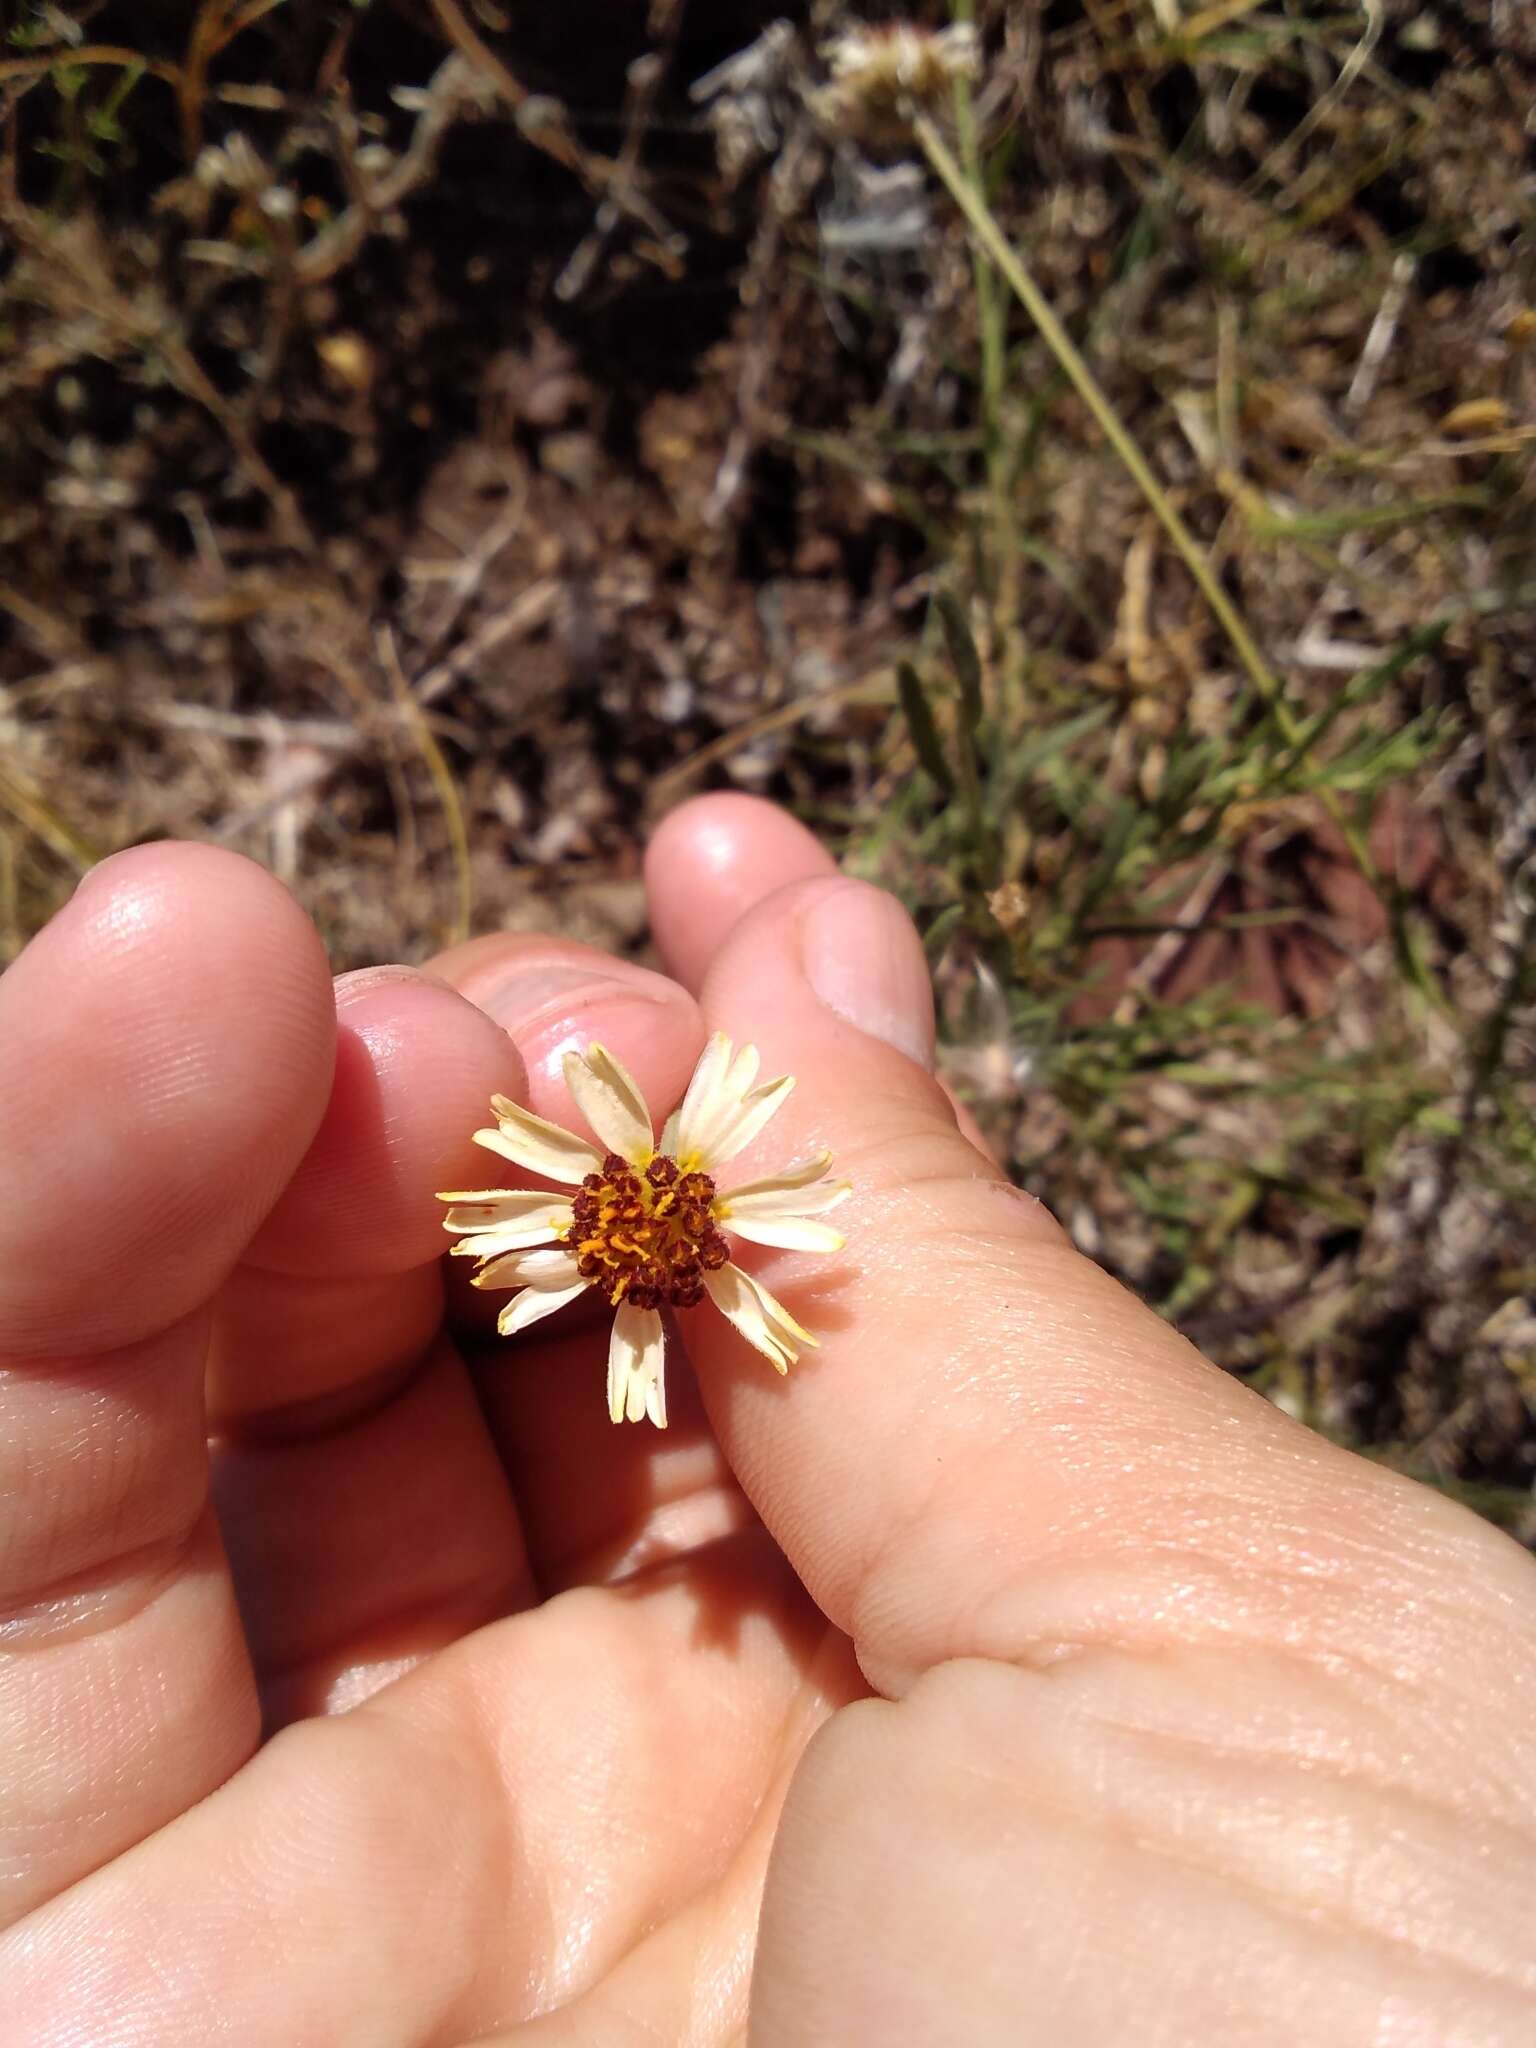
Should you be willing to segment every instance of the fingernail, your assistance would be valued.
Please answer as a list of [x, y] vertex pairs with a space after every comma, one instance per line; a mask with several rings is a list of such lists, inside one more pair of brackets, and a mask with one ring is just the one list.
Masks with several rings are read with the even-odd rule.
[[346, 971], [334, 977], [335, 999], [339, 1008], [368, 995], [376, 988], [397, 986], [402, 984], [421, 985], [430, 982], [433, 978], [414, 968], [397, 964], [387, 964]]
[[823, 1004], [862, 1031], [891, 1045], [929, 1070], [933, 1065], [934, 1030], [932, 988], [922, 945], [909, 918], [895, 899], [864, 883], [847, 882], [835, 888], [806, 911], [801, 928], [802, 959], [809, 983]]
[[480, 1006], [509, 1028], [524, 1028], [540, 1020], [550, 1008], [558, 1006], [564, 1010], [577, 1010], [620, 993], [642, 1000], [658, 999], [648, 985], [652, 977], [642, 973], [633, 977], [596, 973], [588, 966], [560, 962], [545, 962], [514, 970], [475, 996]]

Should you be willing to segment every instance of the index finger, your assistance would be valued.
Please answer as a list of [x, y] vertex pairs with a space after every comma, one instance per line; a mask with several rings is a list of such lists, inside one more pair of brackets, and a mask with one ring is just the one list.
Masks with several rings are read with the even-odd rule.
[[209, 1302], [302, 1157], [323, 1111], [334, 1059], [335, 1019], [326, 960], [313, 926], [283, 888], [248, 861], [207, 846], [163, 845], [132, 849], [103, 864], [0, 981], [0, 1655], [0, 1926], [199, 1801], [246, 1759], [258, 1737], [255, 1689], [208, 1494], [202, 1387]]

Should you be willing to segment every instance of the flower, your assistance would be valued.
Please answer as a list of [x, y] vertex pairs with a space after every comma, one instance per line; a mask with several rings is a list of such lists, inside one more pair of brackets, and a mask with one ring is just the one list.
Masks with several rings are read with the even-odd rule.
[[973, 25], [958, 22], [936, 30], [915, 23], [899, 21], [882, 24], [854, 23], [822, 45], [819, 51], [831, 73], [831, 83], [812, 96], [813, 109], [828, 128], [876, 143], [900, 140], [909, 130], [914, 111], [942, 112], [958, 81], [975, 79], [980, 69], [980, 49]]
[[572, 1192], [497, 1189], [445, 1192], [445, 1229], [461, 1238], [452, 1251], [478, 1260], [474, 1286], [517, 1289], [497, 1318], [500, 1334], [512, 1335], [592, 1290], [601, 1290], [616, 1311], [608, 1355], [609, 1417], [666, 1426], [663, 1307], [690, 1308], [708, 1298], [781, 1375], [815, 1339], [762, 1284], [731, 1261], [728, 1234], [758, 1244], [824, 1253], [840, 1250], [845, 1240], [819, 1218], [852, 1192], [848, 1182], [830, 1179], [831, 1154], [823, 1151], [768, 1177], [720, 1193], [714, 1175], [764, 1128], [795, 1084], [788, 1075], [757, 1085], [758, 1051], [713, 1035], [658, 1143], [648, 1108], [635, 1081], [610, 1051], [595, 1042], [562, 1062], [569, 1091], [604, 1150], [500, 1096], [491, 1098], [497, 1127], [475, 1131], [473, 1141]]

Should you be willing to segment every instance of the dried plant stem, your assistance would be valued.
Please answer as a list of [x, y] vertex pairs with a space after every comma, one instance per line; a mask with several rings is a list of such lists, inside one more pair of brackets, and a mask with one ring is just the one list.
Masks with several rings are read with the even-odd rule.
[[387, 174], [369, 183], [358, 178], [351, 204], [299, 250], [292, 266], [296, 280], [308, 286], [326, 280], [355, 258], [375, 222], [414, 195], [434, 175], [442, 142], [463, 110], [492, 105], [471, 62], [453, 53], [439, 67], [428, 84], [408, 144]]
[[1263, 0], [1215, 0], [1215, 3], [1182, 21], [1178, 38], [1184, 45], [1194, 45], [1216, 31], [1257, 11]]
[[251, 0], [242, 8], [235, 9], [232, 0], [205, 0], [194, 20], [185, 59], [177, 83], [184, 154], [189, 165], [195, 161], [203, 141], [203, 112], [208, 66], [238, 36], [285, 0]]
[[[965, 218], [975, 238], [1019, 300], [1184, 561], [1215, 619], [1224, 631], [1252, 687], [1285, 745], [1295, 748], [1304, 741], [1303, 725], [1285, 701], [1281, 681], [1271, 670], [1236, 606], [1224, 591], [1205, 554], [1163, 488], [1140, 449], [1042, 292], [929, 117], [916, 113], [912, 124], [921, 147]], [[1330, 791], [1324, 791], [1321, 799], [1368, 882], [1376, 888], [1379, 877], [1364, 836]]]
[[1173, 543], [1235, 651], [1258, 696], [1274, 714], [1287, 740], [1294, 738], [1279, 686], [1242, 618], [1214, 575], [1207, 559], [1062, 324], [929, 118], [920, 114], [914, 120], [915, 133], [930, 162], [965, 217], [978, 243], [1018, 298]]
[[419, 700], [413, 692], [401, 668], [393, 636], [386, 627], [377, 636], [376, 645], [381, 667], [387, 676], [401, 720], [424, 761], [441, 808], [453, 858], [455, 878], [455, 908], [446, 939], [449, 944], [459, 943], [469, 937], [473, 919], [473, 886], [470, 844], [463, 808], [453, 773]]
[[563, 106], [530, 91], [478, 33], [458, 0], [427, 0], [446, 40], [490, 82], [512, 113], [525, 142], [553, 158], [580, 179], [588, 191], [607, 201], [655, 240], [655, 248], [642, 241], [638, 250], [665, 271], [678, 259], [678, 239], [620, 163], [585, 150], [571, 129]]
[[170, 63], [151, 59], [129, 48], [111, 45], [88, 45], [73, 49], [52, 51], [45, 54], [0, 60], [0, 83], [29, 80], [41, 77], [54, 70], [80, 66], [106, 66], [137, 71], [179, 88], [183, 77], [180, 68]]
[[[999, 295], [996, 270], [986, 251], [972, 244], [972, 262], [980, 345], [982, 411], [986, 466], [997, 557], [997, 585], [989, 594], [994, 658], [1008, 647], [1017, 628], [1019, 552], [1009, 460], [1004, 431], [1003, 410], [1007, 373], [1006, 300]], [[955, 83], [955, 124], [964, 174], [983, 204], [985, 191], [981, 154], [969, 79], [962, 76]], [[954, 19], [967, 23], [974, 18], [972, 0], [959, 0]]]
[[0, 764], [0, 811], [10, 815], [28, 833], [42, 841], [81, 874], [101, 858], [100, 852], [23, 777], [19, 767], [8, 769]]
[[46, 218], [14, 202], [5, 209], [4, 226], [37, 261], [39, 276], [46, 278], [53, 307], [92, 317], [147, 358], [156, 358], [177, 390], [206, 410], [222, 429], [250, 480], [269, 500], [280, 540], [299, 551], [312, 551], [315, 543], [293, 491], [271, 470], [241, 412], [217, 388], [174, 328], [171, 312], [154, 300], [134, 300], [119, 291], [105, 265], [86, 260], [66, 239], [49, 233]]
[[782, 706], [743, 721], [654, 777], [651, 792], [657, 803], [674, 801], [674, 792], [689, 783], [695, 776], [729, 758], [753, 740], [771, 732], [782, 731], [838, 705], [859, 703], [888, 704], [896, 700], [895, 669], [884, 663], [843, 685], [809, 692]]

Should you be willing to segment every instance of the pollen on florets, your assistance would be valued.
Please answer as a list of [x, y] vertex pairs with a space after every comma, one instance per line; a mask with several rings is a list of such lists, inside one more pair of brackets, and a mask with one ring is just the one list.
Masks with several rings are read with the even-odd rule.
[[659, 1153], [641, 1170], [616, 1153], [608, 1153], [597, 1171], [586, 1176], [572, 1198], [573, 1226], [559, 1242], [576, 1256], [579, 1278], [602, 1288], [614, 1306], [624, 1303], [643, 1309], [695, 1306], [705, 1298], [704, 1273], [718, 1270], [729, 1261], [729, 1245], [711, 1215], [717, 1191], [711, 1177], [699, 1171], [685, 1172], [674, 1158]]

